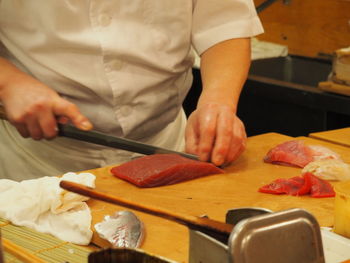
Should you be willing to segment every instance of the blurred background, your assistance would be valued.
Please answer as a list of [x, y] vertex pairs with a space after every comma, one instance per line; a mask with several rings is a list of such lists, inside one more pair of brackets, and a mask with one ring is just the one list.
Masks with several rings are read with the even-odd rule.
[[[256, 7], [264, 27], [265, 33], [252, 40], [252, 63], [249, 75], [242, 93], [238, 110], [238, 114], [245, 124], [248, 136], [271, 132], [276, 132], [291, 136], [304, 136], [310, 133], [346, 127], [350, 127], [350, 4], [350, 0], [254, 0]], [[193, 68], [194, 80], [193, 85], [184, 103], [185, 113], [190, 114], [195, 108], [202, 85], [200, 78], [199, 56]]]

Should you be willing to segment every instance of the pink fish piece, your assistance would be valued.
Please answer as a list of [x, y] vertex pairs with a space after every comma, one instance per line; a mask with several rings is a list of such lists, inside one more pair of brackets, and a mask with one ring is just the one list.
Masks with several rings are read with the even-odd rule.
[[289, 166], [304, 167], [311, 162], [322, 159], [334, 159], [341, 160], [340, 156], [336, 153], [329, 149], [323, 146], [315, 145], [307, 146], [303, 140], [292, 140], [280, 144], [276, 146], [269, 151], [264, 158], [264, 162]]

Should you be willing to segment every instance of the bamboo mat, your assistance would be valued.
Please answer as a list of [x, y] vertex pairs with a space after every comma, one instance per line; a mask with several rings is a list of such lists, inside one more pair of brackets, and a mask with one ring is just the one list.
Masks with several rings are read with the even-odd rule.
[[[11, 241], [17, 245], [22, 247], [47, 262], [51, 263], [64, 263], [62, 262], [77, 263], [88, 262], [88, 256], [92, 251], [92, 249], [87, 247], [75, 245], [71, 243], [60, 240], [50, 235], [38, 232], [29, 228], [25, 227], [14, 226], [9, 222], [0, 218], [0, 224], [1, 236]], [[20, 263], [22, 262], [13, 256], [5, 252], [5, 263]]]

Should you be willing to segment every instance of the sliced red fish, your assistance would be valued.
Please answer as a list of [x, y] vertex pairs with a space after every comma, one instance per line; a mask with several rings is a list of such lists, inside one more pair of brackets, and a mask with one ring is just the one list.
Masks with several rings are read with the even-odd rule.
[[264, 186], [259, 189], [259, 191], [264, 193], [279, 194], [284, 194], [293, 195], [295, 196], [308, 194], [311, 186], [308, 184], [309, 182], [306, 183], [303, 177], [298, 176], [289, 179], [285, 179], [283, 178], [277, 179], [271, 183]]
[[225, 173], [223, 170], [210, 163], [193, 160], [174, 154], [155, 154], [142, 157], [125, 163], [119, 166], [113, 167], [111, 170], [114, 176], [129, 182], [140, 187], [153, 187], [173, 184], [209, 175]]
[[265, 185], [258, 189], [258, 191], [263, 193], [278, 194], [284, 194], [296, 196], [305, 195], [309, 195], [316, 198], [325, 197], [334, 197], [335, 193], [331, 184], [328, 183], [328, 182], [318, 178], [311, 173], [306, 173], [301, 176], [294, 177], [287, 179], [280, 178], [276, 180], [269, 184]]
[[278, 145], [270, 150], [269, 151], [264, 158], [264, 162], [283, 165], [300, 167], [302, 168], [311, 162], [315, 160], [326, 159], [340, 159], [338, 154], [325, 147], [316, 145], [306, 146], [303, 140], [291, 140]]
[[335, 195], [335, 193], [331, 184], [328, 182], [324, 180], [320, 179], [311, 173], [304, 173], [303, 176], [306, 182], [307, 180], [311, 186], [310, 191], [310, 195], [313, 197], [319, 198], [322, 197], [334, 197]]

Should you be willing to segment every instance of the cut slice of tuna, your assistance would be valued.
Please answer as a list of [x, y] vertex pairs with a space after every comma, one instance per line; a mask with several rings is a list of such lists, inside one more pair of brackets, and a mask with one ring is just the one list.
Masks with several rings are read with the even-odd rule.
[[258, 191], [263, 193], [276, 194], [280, 195], [281, 194], [293, 195], [294, 196], [309, 195], [315, 198], [330, 197], [334, 197], [335, 193], [331, 184], [324, 180], [318, 178], [311, 173], [305, 173], [300, 176], [294, 177], [288, 179], [282, 178], [277, 179], [270, 183], [259, 188]]
[[264, 158], [264, 162], [283, 165], [300, 167], [302, 168], [311, 162], [316, 160], [327, 159], [336, 159], [341, 160], [340, 156], [336, 153], [329, 149], [323, 146], [315, 145], [306, 145], [303, 140], [292, 140], [280, 144], [276, 146], [269, 151]]

